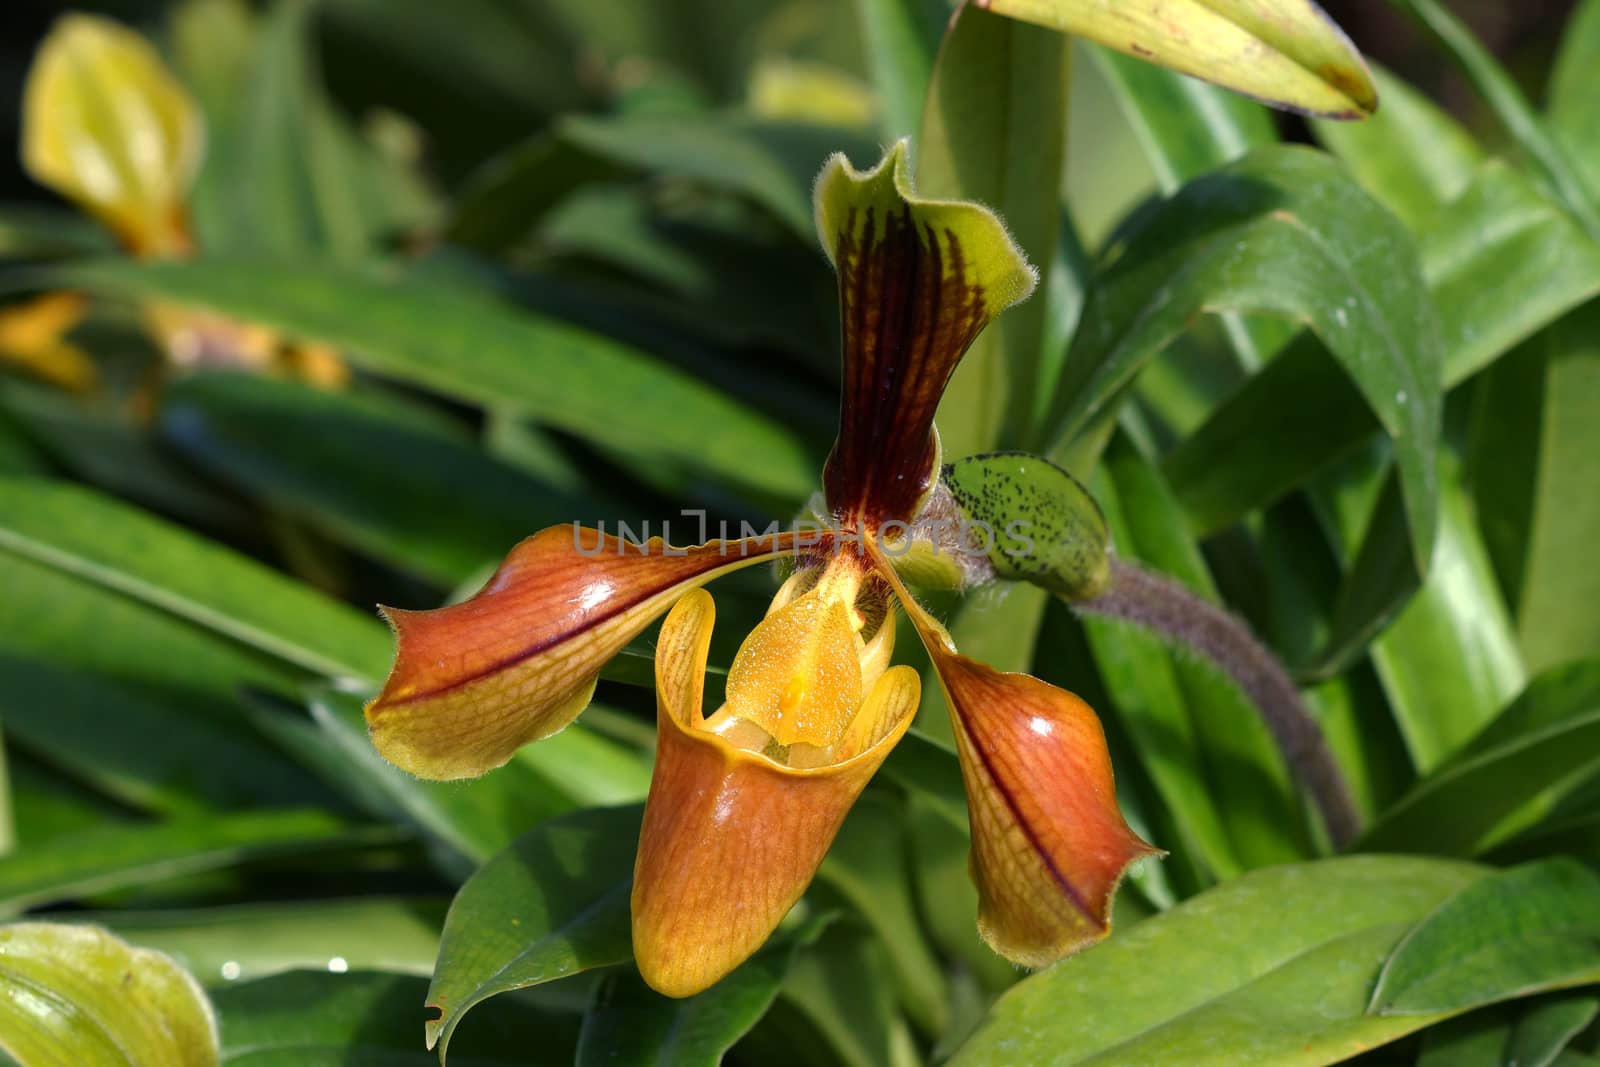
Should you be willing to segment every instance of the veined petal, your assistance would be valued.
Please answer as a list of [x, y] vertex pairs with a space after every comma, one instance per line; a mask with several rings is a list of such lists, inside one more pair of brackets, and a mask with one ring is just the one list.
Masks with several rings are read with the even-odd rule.
[[980, 894], [979, 933], [994, 950], [1017, 965], [1043, 967], [1109, 934], [1112, 897], [1128, 866], [1142, 857], [1162, 854], [1131, 831], [1118, 809], [1109, 754], [1098, 717], [1080, 698], [1031, 676], [1002, 672], [957, 653], [944, 628], [918, 605], [876, 549], [871, 548], [876, 566], [893, 587], [929, 652], [949, 705], [968, 802], [972, 839], [971, 872]]
[[979, 932], [998, 953], [1021, 965], [1041, 968], [1108, 934], [1113, 893], [1130, 863], [1159, 852], [1138, 838], [1126, 824], [1117, 806], [1110, 760], [1101, 726], [1093, 711], [1076, 696], [1027, 675], [1004, 673], [953, 652], [934, 650], [933, 657], [951, 712], [968, 800], [972, 840], [971, 870], [980, 895]]
[[515, 547], [482, 591], [463, 603], [429, 612], [382, 608], [398, 639], [397, 658], [382, 692], [365, 710], [373, 742], [383, 756], [408, 772], [430, 779], [472, 778], [506, 762], [519, 746], [562, 730], [589, 702], [600, 668], [685, 592], [722, 574], [802, 548], [800, 534], [784, 533], [673, 550], [656, 537], [641, 547], [592, 529], [564, 524], [541, 531]]
[[642, 828], [632, 895], [633, 944], [640, 973], [653, 988], [669, 996], [689, 996], [708, 988], [759, 949], [806, 889], [851, 805], [910, 723], [921, 692], [917, 672], [905, 666], [891, 668], [877, 680], [844, 740], [841, 761], [803, 770], [784, 766], [705, 730], [700, 698], [715, 607], [709, 594], [695, 590], [681, 599], [663, 624], [657, 651], [659, 749]]
[[185, 203], [202, 154], [204, 131], [200, 110], [147, 40], [130, 29], [103, 17], [73, 13], [61, 16], [43, 42], [27, 77], [23, 106], [23, 164], [33, 178], [99, 216], [133, 255], [185, 255], [193, 249], [185, 218]]
[[842, 319], [843, 389], [839, 435], [824, 472], [827, 505], [837, 515], [869, 524], [911, 518], [936, 477], [939, 456], [932, 419], [953, 370], [979, 332], [1003, 310], [1029, 296], [1037, 282], [1035, 273], [993, 212], [975, 203], [916, 198], [909, 181], [906, 142], [901, 140], [871, 172], [857, 172], [842, 154], [829, 159], [814, 190], [819, 238], [838, 272]]
[[1377, 110], [1377, 92], [1370, 74], [1356, 48], [1313, 0], [993, 0], [974, 0], [978, 7], [1084, 37], [1114, 49], [1251, 96], [1278, 107], [1335, 118], [1361, 118]]

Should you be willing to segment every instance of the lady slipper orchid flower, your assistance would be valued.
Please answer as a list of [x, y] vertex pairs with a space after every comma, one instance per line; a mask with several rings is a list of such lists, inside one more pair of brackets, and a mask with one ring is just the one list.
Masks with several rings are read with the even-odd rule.
[[[424, 613], [385, 609], [399, 642], [394, 670], [366, 713], [374, 744], [390, 761], [424, 778], [477, 776], [507, 761], [518, 746], [560, 731], [587, 705], [603, 664], [665, 611], [657, 647], [658, 753], [643, 820], [632, 893], [633, 945], [643, 978], [664, 994], [684, 997], [709, 987], [757, 950], [804, 892], [852, 804], [909, 726], [920, 701], [920, 680], [913, 667], [891, 665], [897, 605], [915, 624], [948, 698], [970, 809], [973, 873], [980, 895], [979, 931], [997, 952], [1025, 966], [1044, 966], [1106, 934], [1113, 890], [1132, 861], [1155, 852], [1129, 829], [1117, 808], [1105, 739], [1095, 714], [1077, 697], [1029, 676], [1001, 672], [959, 654], [944, 628], [909, 593], [893, 562], [937, 503], [940, 462], [934, 412], [956, 364], [983, 327], [1034, 289], [1035, 275], [995, 215], [977, 204], [919, 199], [910, 189], [904, 141], [875, 169], [862, 174], [836, 154], [815, 187], [821, 239], [837, 270], [843, 314], [844, 389], [839, 434], [822, 476], [830, 524], [821, 534], [777, 533], [674, 550], [657, 538], [638, 546], [579, 526], [550, 528], [518, 544], [482, 591], [462, 604]], [[730, 666], [724, 704], [707, 715], [701, 700], [715, 605], [702, 586], [722, 573], [781, 556], [793, 557], [796, 567]]]

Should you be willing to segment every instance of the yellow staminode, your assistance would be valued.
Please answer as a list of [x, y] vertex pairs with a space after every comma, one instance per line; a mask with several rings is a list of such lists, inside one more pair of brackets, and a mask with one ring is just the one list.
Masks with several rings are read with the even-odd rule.
[[70, 13], [59, 19], [41, 46], [27, 78], [24, 95], [22, 160], [31, 176], [100, 218], [133, 255], [158, 257], [185, 254], [191, 247], [184, 206], [202, 154], [204, 126], [196, 105], [145, 38], [109, 19]]
[[830, 746], [842, 735], [862, 703], [863, 693], [859, 654], [863, 644], [851, 626], [849, 606], [840, 598], [824, 599], [812, 592], [771, 614], [747, 637], [730, 670], [727, 686], [727, 713], [759, 725], [783, 748], [801, 742], [819, 746]]

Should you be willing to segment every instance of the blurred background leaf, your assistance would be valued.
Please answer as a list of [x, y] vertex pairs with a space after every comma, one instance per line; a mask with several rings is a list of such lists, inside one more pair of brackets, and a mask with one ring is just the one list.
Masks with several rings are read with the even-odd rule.
[[[598, 1062], [713, 1062], [865, 1067], [1028, 1061], [1462, 1065], [1599, 1062], [1590, 881], [1600, 858], [1600, 591], [1585, 552], [1600, 534], [1591, 473], [1597, 406], [1600, 3], [1352, 2], [1333, 13], [1373, 62], [1383, 108], [1359, 126], [1306, 120], [1035, 26], [935, 0], [755, 0], [749, 3], [511, 0], [446, 7], [419, 0], [107, 0], [86, 4], [154, 39], [205, 113], [209, 149], [188, 210], [200, 253], [189, 262], [137, 263], [0, 153], [0, 315], [56, 287], [86, 296], [86, 316], [55, 339], [83, 353], [96, 387], [72, 394], [0, 342], [0, 889], [12, 915], [98, 927], [171, 955], [209, 988], [226, 1063], [439, 1063]], [[368, 742], [360, 705], [385, 674], [392, 646], [374, 605], [427, 608], [471, 594], [518, 539], [562, 521], [622, 522], [682, 541], [794, 517], [808, 504], [835, 430], [839, 351], [836, 283], [812, 236], [810, 182], [833, 151], [862, 166], [910, 135], [924, 192], [978, 198], [1000, 211], [1042, 275], [1039, 294], [981, 338], [940, 412], [948, 459], [995, 446], [1044, 449], [1095, 491], [1119, 552], [1239, 615], [1293, 669], [1369, 825], [1337, 859], [1249, 700], [1212, 668], [1129, 626], [1078, 617], [1043, 590], [1005, 583], [930, 601], [965, 652], [1073, 689], [1102, 714], [1129, 822], [1171, 855], [1130, 872], [1107, 943], [1025, 978], [976, 936], [964, 801], [938, 688], [850, 820], [796, 913], [759, 957], [698, 999], [670, 1003], [643, 988], [630, 963], [626, 891], [653, 746], [651, 633], [611, 664], [584, 719], [475, 783], [420, 783], [383, 763]], [[151, 329], [152, 313], [228, 315], [272, 354], [269, 374], [225, 344], [195, 365]], [[17, 6], [0, 44], [0, 139], [15, 145], [25, 69], [59, 4]], [[776, 584], [762, 569], [719, 581], [711, 695]], [[320, 382], [295, 371], [312, 341], [339, 372]]]

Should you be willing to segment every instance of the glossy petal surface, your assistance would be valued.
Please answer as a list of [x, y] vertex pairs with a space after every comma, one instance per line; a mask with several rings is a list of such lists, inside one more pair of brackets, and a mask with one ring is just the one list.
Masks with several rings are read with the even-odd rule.
[[1042, 967], [1108, 934], [1112, 896], [1129, 864], [1155, 851], [1129, 830], [1117, 806], [1110, 760], [1101, 726], [1092, 709], [1074, 695], [1026, 675], [1003, 673], [961, 655], [935, 652], [934, 659], [950, 705], [967, 793], [973, 842], [972, 872], [980, 894], [979, 931], [996, 952], [1023, 966]]
[[559, 732], [588, 704], [600, 668], [686, 591], [719, 575], [794, 550], [797, 536], [784, 534], [670, 550], [658, 537], [640, 547], [591, 529], [564, 524], [541, 531], [515, 547], [482, 591], [463, 603], [432, 611], [384, 610], [399, 640], [396, 662], [382, 692], [366, 709], [375, 747], [390, 761], [421, 778], [448, 779], [477, 776], [507, 761], [520, 745]]
[[911, 190], [906, 142], [902, 141], [871, 172], [857, 172], [841, 154], [829, 159], [818, 180], [815, 196], [818, 234], [838, 273], [842, 316], [843, 390], [839, 435], [823, 475], [828, 506], [836, 515], [868, 523], [911, 518], [936, 476], [938, 449], [932, 419], [954, 368], [979, 332], [1003, 310], [1030, 295], [1036, 276], [997, 217], [981, 204], [920, 199]]
[[819, 746], [833, 745], [846, 730], [861, 704], [864, 695], [859, 657], [860, 642], [851, 627], [848, 606], [839, 599], [825, 600], [813, 594], [798, 599], [770, 614], [746, 639], [730, 669], [726, 689], [730, 713], [758, 724], [784, 748], [797, 743]]
[[874, 685], [845, 740], [855, 751], [839, 751], [840, 762], [804, 770], [784, 766], [703, 729], [701, 704], [706, 656], [714, 615], [710, 594], [697, 590], [682, 599], [664, 623], [657, 653], [659, 740], [657, 762], [643, 822], [632, 899], [634, 953], [643, 977], [658, 991], [671, 996], [690, 996], [713, 984], [759, 949], [804, 892], [853, 802], [909, 724], [921, 693], [917, 674], [909, 667], [890, 668]]
[[1119, 811], [1105, 735], [1095, 712], [1077, 696], [1027, 675], [1002, 672], [958, 653], [944, 628], [920, 607], [880, 557], [878, 563], [916, 626], [938, 674], [950, 710], [968, 802], [972, 840], [971, 873], [980, 895], [979, 932], [994, 950], [1016, 964], [1041, 968], [1109, 934], [1112, 897], [1128, 866], [1142, 857], [1162, 854], [1133, 833]]

